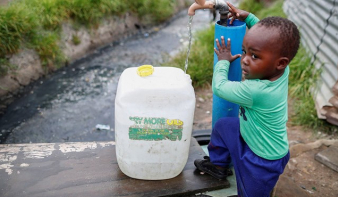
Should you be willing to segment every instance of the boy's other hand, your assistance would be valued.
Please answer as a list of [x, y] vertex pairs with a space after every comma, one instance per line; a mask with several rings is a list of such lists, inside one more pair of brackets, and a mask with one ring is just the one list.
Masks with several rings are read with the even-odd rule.
[[227, 2], [228, 7], [229, 5], [229, 9], [230, 15], [229, 13], [229, 18], [232, 17], [230, 23], [231, 25], [235, 19], [237, 19], [241, 21], [244, 21], [247, 17], [249, 14], [249, 12], [239, 9], [232, 5], [231, 3]]
[[222, 35], [221, 37], [221, 44], [220, 44], [218, 39], [216, 39], [216, 44], [218, 49], [214, 48], [215, 53], [217, 54], [218, 60], [218, 61], [223, 60], [229, 60], [227, 61], [231, 62], [240, 57], [242, 56], [239, 54], [233, 56], [231, 53], [231, 45], [230, 38], [228, 38], [227, 43], [227, 45], [225, 45], [224, 37]]

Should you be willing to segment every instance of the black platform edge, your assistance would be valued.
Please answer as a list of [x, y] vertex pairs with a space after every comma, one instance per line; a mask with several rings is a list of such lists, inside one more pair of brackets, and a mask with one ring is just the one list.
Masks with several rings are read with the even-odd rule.
[[210, 141], [211, 134], [212, 130], [211, 129], [207, 129], [205, 130], [193, 130], [192, 133], [192, 137], [194, 137], [197, 141], [199, 144], [200, 145], [207, 145]]

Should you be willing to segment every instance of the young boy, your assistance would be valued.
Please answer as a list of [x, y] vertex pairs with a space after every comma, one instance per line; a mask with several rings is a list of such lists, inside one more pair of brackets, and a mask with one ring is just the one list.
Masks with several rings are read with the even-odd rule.
[[239, 197], [267, 197], [272, 190], [283, 171], [289, 159], [289, 151], [286, 127], [287, 117], [287, 105], [289, 64], [296, 54], [299, 46], [300, 39], [299, 32], [295, 24], [286, 19], [278, 17], [269, 17], [260, 21], [252, 14], [239, 9], [228, 3], [231, 19], [238, 19], [244, 21], [250, 29], [246, 34], [243, 41], [243, 53], [241, 58], [242, 72], [246, 81], [234, 82], [228, 80], [229, 63], [242, 55], [232, 55], [230, 49], [230, 42], [228, 38], [226, 47], [223, 36], [220, 43], [216, 38], [217, 49], [214, 49], [219, 61], [215, 66], [213, 76], [212, 87], [214, 94], [229, 101], [240, 105], [240, 117], [223, 118], [217, 121], [213, 129], [208, 147], [210, 158], [195, 160], [196, 168], [222, 180], [233, 173], [228, 168], [231, 160], [234, 166]]

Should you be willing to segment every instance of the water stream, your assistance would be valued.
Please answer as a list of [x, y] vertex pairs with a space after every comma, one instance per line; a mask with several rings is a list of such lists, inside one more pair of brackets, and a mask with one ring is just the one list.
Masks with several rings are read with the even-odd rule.
[[189, 42], [188, 47], [187, 54], [185, 62], [185, 66], [184, 71], [186, 73], [188, 66], [188, 60], [190, 52], [191, 46], [192, 37], [192, 33], [191, 28], [192, 30], [192, 24], [193, 16], [189, 16], [188, 31]]

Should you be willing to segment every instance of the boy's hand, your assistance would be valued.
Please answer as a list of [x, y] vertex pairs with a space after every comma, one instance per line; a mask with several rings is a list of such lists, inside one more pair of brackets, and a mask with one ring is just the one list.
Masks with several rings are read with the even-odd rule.
[[232, 17], [230, 23], [231, 25], [235, 19], [237, 19], [241, 21], [244, 21], [247, 17], [249, 14], [249, 12], [239, 9], [232, 5], [231, 3], [227, 2], [228, 7], [229, 5], [229, 9], [230, 15], [229, 13], [229, 18]]
[[222, 45], [221, 46], [218, 39], [216, 39], [216, 44], [218, 49], [214, 48], [215, 53], [217, 54], [218, 60], [218, 61], [223, 60], [228, 60], [230, 63], [241, 56], [242, 55], [238, 54], [234, 56], [232, 56], [231, 51], [231, 45], [230, 38], [228, 38], [227, 43], [227, 47], [225, 44], [224, 38], [225, 37], [221, 36], [221, 41]]

